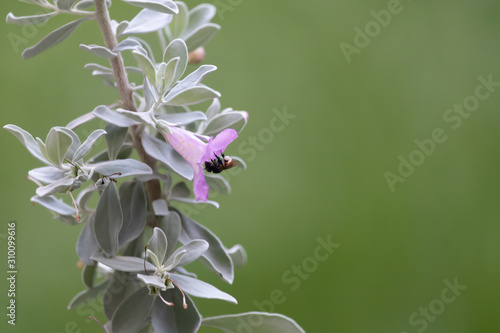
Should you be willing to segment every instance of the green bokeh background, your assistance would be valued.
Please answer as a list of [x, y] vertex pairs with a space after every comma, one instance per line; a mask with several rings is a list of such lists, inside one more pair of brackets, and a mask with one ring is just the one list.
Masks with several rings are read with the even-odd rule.
[[[195, 217], [217, 233], [228, 247], [238, 242], [248, 250], [249, 263], [236, 271], [235, 285], [226, 286], [198, 265], [193, 267], [201, 277], [237, 297], [239, 306], [216, 301], [196, 300], [200, 311], [206, 316], [257, 310], [255, 303], [263, 304], [277, 288], [286, 299], [272, 310], [292, 317], [308, 332], [464, 332], [477, 333], [498, 331], [499, 321], [499, 195], [500, 91], [493, 92], [455, 131], [443, 119], [444, 112], [474, 93], [480, 75], [500, 82], [500, 3], [494, 0], [418, 1], [401, 0], [402, 10], [348, 64], [338, 45], [342, 42], [353, 44], [356, 25], [362, 29], [373, 19], [369, 11], [386, 9], [389, 1], [275, 1], [221, 0], [216, 2], [230, 7], [215, 19], [223, 28], [207, 47], [206, 63], [219, 67], [205, 82], [222, 93], [222, 106], [249, 111], [250, 121], [229, 153], [247, 158], [248, 170], [230, 179], [234, 190], [231, 196], [217, 196], [221, 209], [205, 208]], [[9, 132], [0, 131], [2, 152], [1, 233], [5, 233], [8, 221], [17, 220], [17, 326], [6, 326], [7, 286], [3, 277], [1, 282], [2, 318], [0, 331], [19, 332], [101, 332], [100, 328], [75, 311], [65, 310], [70, 298], [82, 289], [74, 246], [81, 227], [71, 227], [53, 219], [46, 209], [29, 203], [36, 187], [24, 178], [28, 170], [40, 165]], [[22, 48], [33, 45], [48, 32], [69, 19], [59, 17], [30, 33], [17, 26], [0, 23], [1, 124], [14, 123], [43, 139], [52, 126], [64, 124], [99, 105], [115, 101], [118, 95], [82, 67], [96, 59], [78, 48], [78, 43], [103, 44], [95, 24], [87, 22], [61, 45], [25, 62], [21, 57]], [[414, 141], [428, 139], [435, 128], [441, 128], [448, 138], [402, 183], [398, 183], [392, 193], [383, 174], [387, 171], [397, 173], [399, 155], [407, 158], [417, 147]], [[431, 321], [414, 326], [408, 321], [411, 314], [432, 304], [438, 312], [442, 289], [455, 278], [468, 288]], [[311, 264], [318, 237], [341, 244], [328, 258], [300, 279], [296, 289], [282, 277], [295, 265]], [[283, 130], [267, 137], [275, 108], [295, 116]], [[37, 9], [14, 0], [0, 3], [2, 18], [10, 11], [25, 16]], [[138, 10], [115, 0], [110, 14], [117, 19], [129, 19]], [[7, 38], [11, 32], [28, 40], [16, 49]], [[241, 143], [250, 144], [254, 137], [260, 147], [252, 153], [241, 151]], [[2, 271], [6, 272], [6, 242], [1, 238]]]

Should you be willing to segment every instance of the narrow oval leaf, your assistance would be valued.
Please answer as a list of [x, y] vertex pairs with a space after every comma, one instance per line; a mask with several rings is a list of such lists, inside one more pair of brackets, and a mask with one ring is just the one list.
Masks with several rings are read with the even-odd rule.
[[186, 45], [184, 41], [180, 39], [175, 39], [168, 45], [164, 52], [163, 58], [163, 62], [168, 63], [175, 58], [179, 58], [178, 63], [175, 69], [175, 72], [171, 80], [171, 84], [177, 82], [183, 74], [186, 69], [188, 61], [188, 50]]
[[115, 125], [121, 127], [128, 127], [140, 124], [140, 123], [129, 118], [103, 105], [99, 105], [93, 110], [93, 114], [97, 117], [107, 122]]
[[11, 133], [16, 136], [16, 137], [28, 150], [32, 155], [42, 162], [46, 164], [51, 164], [45, 157], [42, 153], [38, 144], [30, 133], [15, 125], [9, 124], [2, 127], [7, 130]]
[[234, 129], [239, 132], [243, 129], [247, 121], [246, 112], [240, 111], [230, 111], [232, 112], [223, 113], [219, 114], [211, 119], [203, 131], [203, 135], [215, 135], [219, 133], [226, 128], [230, 128]]
[[64, 40], [68, 37], [77, 29], [80, 24], [91, 18], [85, 17], [69, 23], [53, 31], [46, 36], [42, 39], [35, 45], [31, 47], [24, 50], [22, 56], [25, 60], [35, 56], [44, 51], [58, 44]]
[[169, 0], [121, 0], [129, 4], [140, 7], [149, 9], [151, 10], [168, 14], [178, 14], [178, 7], [173, 1]]
[[30, 200], [35, 203], [37, 203], [54, 212], [61, 215], [65, 215], [70, 216], [75, 215], [75, 208], [65, 203], [60, 199], [53, 196], [41, 197], [37, 196], [33, 196]]
[[180, 126], [188, 125], [197, 121], [206, 121], [207, 119], [206, 114], [200, 111], [192, 111], [194, 112], [179, 113], [167, 114], [163, 114], [157, 117], [157, 118], [165, 120], [170, 123], [174, 124], [178, 124]]
[[66, 191], [70, 186], [74, 184], [75, 180], [71, 176], [67, 176], [57, 181], [42, 187], [37, 188], [36, 190], [36, 194], [41, 197], [43, 197], [55, 194], [61, 192]]
[[202, 65], [196, 70], [187, 76], [181, 81], [166, 95], [164, 100], [165, 102], [173, 98], [178, 94], [187, 89], [197, 86], [203, 79], [207, 75], [217, 69], [217, 67], [212, 65]]
[[211, 4], [205, 3], [197, 6], [190, 10], [189, 15], [189, 22], [184, 31], [184, 35], [190, 35], [195, 30], [199, 27], [205, 24], [210, 22], [211, 19], [215, 16], [216, 12], [216, 6]]
[[113, 50], [113, 52], [121, 52], [127, 50], [133, 50], [137, 48], [138, 47], [142, 47], [141, 43], [135, 39], [131, 38], [126, 38], [126, 39], [120, 42]]
[[96, 214], [93, 225], [93, 230], [97, 241], [106, 254], [111, 256], [115, 254], [119, 247], [118, 236], [123, 222], [123, 218], [121, 206], [114, 182], [110, 182], [102, 194], [96, 209]]
[[235, 267], [239, 267], [244, 266], [247, 262], [248, 257], [246, 252], [242, 245], [238, 244], [237, 244], [232, 247], [233, 248], [227, 249], [226, 250], [226, 251], [230, 256], [233, 263]]
[[187, 6], [182, 2], [178, 2], [178, 12], [173, 18], [171, 23], [169, 24], [170, 36], [171, 39], [177, 38], [179, 37], [186, 26], [189, 20], [189, 14]]
[[212, 23], [208, 23], [200, 27], [195, 31], [190, 33], [190, 35], [186, 36], [183, 33], [182, 37], [185, 41], [189, 51], [190, 52], [205, 44], [212, 39], [215, 34], [220, 30], [220, 26]]
[[115, 160], [117, 157], [127, 136], [128, 131], [128, 127], [120, 127], [110, 123], [107, 123], [105, 127], [106, 134], [105, 137], [106, 141], [109, 160]]
[[149, 273], [150, 271], [155, 272], [155, 266], [141, 258], [128, 256], [119, 256], [107, 257], [101, 253], [97, 253], [93, 255], [92, 254], [91, 259], [95, 260], [109, 267], [119, 271], [126, 272], [144, 272], [144, 268], [145, 266]]
[[45, 143], [48, 157], [51, 162], [56, 165], [61, 165], [69, 149], [73, 142], [73, 138], [66, 133], [67, 132], [62, 131], [57, 127], [53, 127], [49, 132], [46, 139]]
[[182, 231], [180, 235], [179, 240], [181, 243], [186, 244], [190, 241], [196, 239], [203, 239], [209, 243], [209, 248], [199, 260], [208, 268], [223, 280], [231, 284], [234, 279], [234, 271], [232, 262], [221, 241], [208, 229], [178, 211], [177, 212], [181, 218], [182, 227]]
[[98, 129], [91, 133], [88, 137], [79, 148], [78, 148], [73, 156], [72, 162], [74, 163], [78, 161], [87, 155], [90, 151], [92, 147], [100, 136], [101, 136], [107, 133], [103, 130], [102, 129]]
[[177, 266], [183, 266], [188, 264], [192, 262], [198, 258], [207, 250], [209, 246], [208, 242], [198, 239], [197, 240], [193, 240], [174, 251], [165, 264], [167, 267], [170, 263], [170, 259], [175, 258], [179, 253], [185, 252], [179, 259], [176, 263], [174, 267]]
[[236, 299], [230, 295], [207, 283], [197, 279], [182, 275], [170, 273], [169, 275], [171, 279], [177, 283], [184, 292], [188, 294], [196, 297], [214, 299], [218, 299], [226, 301], [237, 304]]
[[186, 295], [187, 310], [182, 307], [183, 301], [182, 295], [178, 289], [178, 287], [161, 292], [163, 298], [168, 301], [174, 303], [174, 306], [168, 306], [158, 297], [154, 303], [151, 315], [152, 325], [155, 332], [172, 332], [193, 333], [198, 332], [202, 318], [197, 309], [193, 301]]
[[65, 127], [69, 129], [74, 129], [82, 125], [83, 124], [95, 119], [95, 115], [91, 112], [89, 112], [69, 122]]
[[71, 10], [71, 8], [78, 0], [57, 0], [56, 4], [59, 9], [66, 10]]
[[101, 174], [101, 175], [115, 179], [131, 176], [144, 175], [153, 173], [152, 169], [147, 165], [134, 159], [120, 159], [122, 160], [106, 161], [97, 163], [92, 165], [95, 171]]
[[132, 53], [138, 63], [139, 66], [142, 70], [144, 74], [148, 78], [150, 82], [155, 83], [156, 81], [156, 71], [154, 66], [151, 60], [143, 54], [142, 53], [137, 51], [133, 51]]
[[223, 194], [230, 194], [231, 192], [231, 187], [229, 183], [223, 176], [215, 174], [211, 175], [206, 174], [205, 177], [206, 181], [210, 188], [210, 189]]
[[161, 228], [167, 237], [168, 240], [167, 245], [166, 256], [168, 259], [175, 249], [177, 245], [179, 236], [182, 228], [180, 219], [179, 215], [175, 212], [171, 211], [166, 215], [161, 217], [158, 222], [158, 227]]
[[163, 141], [149, 135], [143, 133], [142, 138], [142, 142], [145, 150], [147, 154], [166, 165], [179, 175], [189, 180], [192, 180], [194, 175], [193, 170], [183, 157], [178, 154], [170, 145]]
[[153, 32], [164, 28], [170, 23], [172, 19], [172, 15], [159, 12], [147, 9], [144, 9], [132, 19], [126, 28], [122, 31], [121, 35], [142, 34]]
[[109, 321], [111, 320], [116, 310], [122, 301], [138, 289], [134, 284], [130, 283], [130, 280], [134, 278], [131, 273], [124, 272], [116, 270], [111, 278], [107, 287], [103, 292], [103, 306], [104, 312]]
[[107, 286], [107, 281], [105, 281], [97, 286], [89, 289], [84, 290], [77, 294], [69, 303], [67, 308], [70, 310], [87, 303], [95, 299], [100, 295], [102, 290]]
[[145, 227], [147, 210], [146, 209], [147, 202], [143, 184], [139, 181], [123, 183], [120, 187], [120, 199], [123, 215], [123, 224], [119, 234], [119, 243], [121, 248], [126, 244], [139, 236]]
[[181, 92], [172, 98], [170, 99], [165, 99], [163, 103], [176, 106], [186, 105], [190, 105], [197, 104], [214, 98], [218, 98], [222, 95], [220, 93], [208, 87], [202, 86], [198, 86], [200, 87], [195, 87], [187, 89]]
[[206, 202], [189, 198], [172, 196], [171, 199], [173, 201], [190, 204], [197, 205], [204, 204], [208, 204], [213, 206], [218, 209], [220, 208], [220, 204], [218, 202], [210, 200], [207, 200]]
[[159, 216], [163, 216], [168, 215], [169, 211], [168, 206], [166, 201], [162, 197], [162, 199], [153, 200], [152, 205], [154, 215]]
[[23, 25], [34, 25], [42, 23], [47, 21], [58, 13], [53, 12], [46, 14], [35, 15], [29, 16], [24, 16], [18, 17], [14, 16], [10, 11], [7, 15], [6, 20], [7, 23]]
[[117, 56], [117, 54], [105, 47], [93, 44], [89, 45], [81, 44], [79, 46], [81, 49], [86, 51], [96, 56], [109, 59], [113, 58]]
[[292, 319], [281, 314], [261, 312], [249, 312], [245, 313], [204, 318], [201, 325], [216, 328], [226, 333], [240, 333], [243, 326], [244, 327], [254, 333], [273, 333], [277, 332], [296, 333], [305, 333], [305, 331]]
[[164, 261], [167, 248], [167, 238], [164, 232], [159, 228], [155, 227], [153, 231], [153, 234], [150, 239], [148, 243], [148, 249], [154, 253], [157, 257], [160, 264], [163, 264], [163, 260]]
[[111, 322], [112, 332], [129, 333], [135, 333], [146, 325], [146, 321], [154, 301], [155, 297], [149, 294], [147, 287], [142, 287], [125, 299], [119, 306], [113, 316]]
[[92, 229], [92, 225], [94, 224], [95, 214], [96, 213], [92, 212], [85, 223], [83, 227], [77, 242], [76, 247], [76, 251], [78, 256], [81, 261], [87, 265], [93, 265], [95, 264], [94, 260], [90, 259], [92, 255], [98, 252], [100, 249], [99, 243], [97, 241], [94, 233]]
[[45, 184], [47, 184], [55, 182], [65, 177], [65, 171], [62, 170], [52, 166], [45, 166], [47, 167], [42, 167], [33, 169], [28, 172], [28, 175], [32, 178], [37, 180]]
[[93, 287], [95, 274], [97, 270], [97, 266], [99, 266], [94, 262], [93, 261], [91, 265], [85, 265], [85, 266], [82, 271], [82, 281], [86, 288], [91, 288]]

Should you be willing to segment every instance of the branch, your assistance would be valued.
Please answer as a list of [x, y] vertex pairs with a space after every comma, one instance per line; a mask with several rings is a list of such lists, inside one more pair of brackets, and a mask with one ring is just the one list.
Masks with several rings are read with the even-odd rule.
[[[137, 111], [133, 96], [133, 92], [129, 85], [128, 79], [126, 73], [124, 64], [120, 52], [117, 56], [110, 59], [111, 65], [124, 108], [131, 111]], [[103, 36], [105, 45], [109, 50], [113, 50], [117, 44], [117, 39], [112, 29], [108, 9], [104, 0], [94, 0], [96, 18]], [[156, 160], [147, 155], [143, 147], [141, 138], [137, 126], [132, 126], [132, 134], [134, 141], [134, 146], [143, 162], [150, 166], [154, 171], [156, 167]], [[150, 204], [155, 200], [162, 198], [162, 194], [160, 184], [158, 180], [151, 180], [146, 183]]]

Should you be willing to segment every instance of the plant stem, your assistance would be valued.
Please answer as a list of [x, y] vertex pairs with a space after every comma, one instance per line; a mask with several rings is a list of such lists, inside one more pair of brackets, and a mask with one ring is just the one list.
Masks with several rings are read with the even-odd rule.
[[[137, 111], [133, 96], [133, 92], [129, 84], [124, 65], [120, 52], [117, 56], [110, 59], [111, 65], [124, 108], [131, 111]], [[117, 39], [111, 27], [109, 12], [104, 0], [94, 0], [96, 19], [99, 25], [106, 46], [109, 50], [113, 50], [117, 44]], [[134, 146], [138, 153], [141, 160], [155, 170], [156, 165], [156, 161], [146, 154], [142, 142], [137, 126], [131, 127], [134, 142]], [[163, 198], [159, 180], [151, 180], [146, 183], [150, 204], [155, 200]]]

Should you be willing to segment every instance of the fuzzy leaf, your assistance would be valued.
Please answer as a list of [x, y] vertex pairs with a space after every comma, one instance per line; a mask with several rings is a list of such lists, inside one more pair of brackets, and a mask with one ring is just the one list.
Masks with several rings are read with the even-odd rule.
[[153, 231], [153, 234], [150, 239], [148, 243], [148, 250], [152, 251], [157, 256], [159, 264], [163, 264], [165, 257], [167, 246], [167, 238], [164, 232], [159, 228], [155, 227]]
[[187, 24], [189, 20], [189, 14], [187, 6], [182, 2], [178, 2], [178, 13], [173, 17], [172, 21], [169, 26], [169, 29], [171, 34], [170, 39], [178, 38], [181, 34]]
[[197, 279], [182, 275], [170, 273], [169, 275], [171, 279], [177, 283], [184, 292], [195, 297], [224, 300], [232, 303], [237, 304], [236, 299], [230, 295], [207, 283]]
[[227, 249], [226, 250], [226, 251], [230, 256], [234, 266], [239, 267], [244, 266], [247, 262], [248, 257], [246, 252], [242, 245], [238, 244], [237, 244], [232, 247], [233, 248]]
[[77, 29], [80, 24], [89, 19], [90, 18], [86, 17], [74, 21], [62, 26], [55, 30], [50, 33], [42, 39], [35, 45], [31, 47], [24, 50], [22, 56], [25, 60], [35, 56], [44, 51], [58, 44], [64, 40], [68, 37]]
[[101, 174], [101, 175], [115, 179], [121, 178], [129, 176], [135, 176], [139, 175], [152, 174], [152, 169], [147, 165], [134, 159], [120, 159], [122, 160], [117, 160], [101, 162], [92, 165], [95, 169], [95, 171]]
[[67, 176], [57, 181], [42, 187], [37, 188], [36, 190], [36, 194], [41, 197], [43, 197], [55, 194], [66, 190], [72, 185], [73, 185], [75, 180], [71, 177]]
[[23, 144], [32, 155], [42, 162], [46, 164], [51, 164], [45, 157], [42, 153], [38, 144], [30, 133], [15, 125], [7, 124], [3, 128], [14, 134], [19, 141]]
[[223, 280], [231, 284], [234, 279], [234, 271], [232, 262], [221, 241], [208, 229], [178, 211], [181, 218], [182, 230], [179, 240], [181, 243], [185, 244], [194, 239], [201, 239], [206, 240], [209, 244], [209, 248], [199, 260], [208, 268]]
[[28, 16], [24, 16], [18, 17], [14, 16], [10, 11], [7, 15], [6, 19], [6, 23], [16, 24], [21, 25], [36, 25], [47, 21], [58, 13], [53, 12], [46, 14], [34, 15]]
[[144, 272], [144, 266], [149, 271], [155, 271], [155, 266], [141, 258], [128, 256], [119, 256], [107, 257], [101, 253], [97, 253], [93, 255], [92, 254], [91, 259], [98, 261], [103, 264], [117, 270], [124, 272]]
[[136, 40], [137, 39], [130, 38], [126, 38], [126, 39], [120, 42], [113, 50], [113, 52], [121, 52], [127, 50], [133, 50], [137, 48], [138, 47], [142, 47], [141, 43]]
[[87, 303], [92, 300], [96, 299], [101, 293], [102, 290], [107, 286], [107, 282], [103, 282], [97, 286], [89, 289], [84, 290], [79, 293], [73, 297], [73, 298], [68, 305], [68, 309], [70, 310]]
[[132, 278], [130, 273], [115, 270], [111, 278], [107, 287], [103, 292], [103, 301], [104, 299], [103, 306], [104, 312], [107, 318], [111, 320], [116, 310], [122, 301], [138, 289], [134, 284], [130, 283]]
[[162, 290], [166, 289], [166, 286], [164, 281], [157, 275], [149, 275], [137, 274], [137, 278], [138, 278], [142, 281], [149, 287], [156, 287]]
[[246, 112], [242, 111], [232, 111], [230, 112], [222, 113], [217, 115], [210, 120], [203, 132], [204, 135], [215, 135], [219, 133], [226, 128], [230, 128], [234, 129], [239, 132], [243, 129], [246, 124], [248, 116]]
[[185, 71], [187, 66], [188, 60], [188, 50], [186, 45], [184, 41], [180, 39], [175, 39], [168, 45], [164, 52], [163, 57], [163, 62], [168, 63], [175, 58], [179, 58], [178, 62], [171, 80], [171, 83], [174, 83], [178, 81]]
[[178, 7], [173, 1], [169, 0], [122, 0], [122, 1], [132, 5], [140, 7], [149, 9], [155, 11], [168, 14], [178, 14]]
[[107, 122], [115, 125], [121, 127], [128, 127], [140, 124], [140, 123], [120, 114], [104, 105], [100, 105], [93, 110], [93, 114], [99, 118]]
[[190, 52], [205, 44], [212, 39], [215, 34], [219, 31], [221, 27], [219, 25], [211, 23], [207, 23], [200, 27], [196, 30], [192, 32], [187, 36], [183, 34], [182, 37], [185, 41], [189, 51]]
[[164, 28], [170, 23], [172, 19], [172, 15], [158, 12], [148, 9], [144, 9], [132, 19], [126, 28], [122, 31], [121, 35], [142, 34], [153, 32]]
[[197, 6], [190, 10], [189, 15], [189, 23], [185, 28], [183, 34], [187, 36], [191, 34], [195, 30], [199, 27], [209, 23], [211, 19], [215, 16], [216, 12], [216, 6], [211, 4], [205, 3]]
[[[179, 266], [183, 266], [188, 264], [192, 262], [198, 258], [208, 249], [209, 245], [206, 241], [197, 239], [199, 240], [193, 240], [186, 244], [182, 246], [173, 252], [165, 264], [167, 266], [175, 262], [175, 264], [172, 268]], [[178, 259], [176, 258], [178, 254], [180, 254], [183, 253]]]
[[223, 176], [215, 174], [209, 174], [211, 175], [206, 174], [205, 177], [207, 183], [210, 188], [210, 189], [222, 194], [230, 194], [231, 192], [231, 187], [229, 183]]
[[168, 240], [167, 244], [166, 257], [170, 257], [176, 247], [181, 230], [181, 224], [179, 215], [175, 212], [171, 211], [169, 214], [161, 217], [158, 222], [158, 226], [165, 234]]
[[177, 95], [187, 89], [197, 86], [203, 79], [207, 75], [217, 69], [217, 67], [212, 65], [202, 65], [196, 70], [187, 76], [181, 81], [165, 96], [164, 102], [166, 105], [168, 101], [172, 99]]
[[98, 251], [99, 251], [100, 247], [93, 232], [92, 228], [93, 222], [95, 218], [95, 214], [96, 213], [92, 212], [82, 229], [81, 233], [78, 239], [76, 246], [76, 251], [78, 256], [81, 261], [87, 265], [93, 265], [94, 261], [89, 258]]
[[102, 194], [96, 209], [96, 214], [93, 225], [93, 230], [97, 241], [107, 255], [114, 255], [119, 248], [118, 237], [121, 227], [122, 229], [123, 219], [122, 210], [114, 182], [110, 182]]
[[95, 119], [95, 115], [91, 112], [90, 112], [76, 118], [68, 123], [65, 127], [72, 130], [78, 127], [83, 124]]
[[134, 181], [132, 182], [128, 182], [121, 184], [119, 191], [120, 193], [120, 200], [123, 216], [123, 224], [119, 234], [119, 241], [120, 247], [138, 237], [143, 230], [146, 222], [146, 198], [143, 183], [138, 181]]
[[[249, 312], [245, 313], [204, 318], [201, 325], [216, 328], [226, 333], [236, 333], [241, 332], [242, 327], [246, 327], [245, 330], [250, 330], [254, 333], [273, 333], [277, 332], [296, 333], [305, 333], [305, 331], [292, 319], [281, 314], [261, 312]], [[260, 322], [260, 325], [255, 324]]]
[[62, 131], [57, 127], [53, 127], [49, 132], [46, 139], [45, 146], [46, 144], [47, 155], [48, 159], [55, 165], [60, 165], [64, 159], [69, 148], [72, 144], [73, 140], [68, 134]]
[[184, 158], [177, 153], [170, 145], [163, 141], [149, 135], [143, 133], [142, 138], [142, 142], [145, 150], [147, 154], [161, 162], [166, 165], [179, 175], [189, 180], [192, 180], [194, 175], [193, 170], [190, 165], [186, 162]]
[[117, 56], [117, 54], [105, 47], [93, 44], [89, 45], [81, 44], [79, 46], [81, 49], [86, 51], [96, 56], [109, 59], [113, 58]]
[[83, 143], [76, 151], [73, 157], [72, 162], [74, 163], [78, 161], [87, 155], [90, 151], [92, 147], [100, 136], [106, 134], [106, 131], [102, 130], [103, 129], [98, 129], [91, 133]]
[[191, 333], [198, 332], [202, 318], [197, 309], [193, 301], [186, 295], [187, 310], [182, 307], [183, 300], [182, 295], [178, 289], [174, 288], [161, 292], [163, 298], [174, 303], [174, 306], [168, 306], [158, 297], [154, 303], [151, 315], [152, 325], [155, 332], [174, 332]]
[[220, 93], [208, 87], [204, 86], [199, 86], [195, 87], [189, 88], [172, 97], [169, 99], [165, 98], [164, 102], [166, 104], [172, 105], [176, 106], [197, 104], [214, 98], [218, 98], [222, 95]]
[[144, 74], [148, 78], [151, 83], [155, 82], [156, 78], [156, 73], [155, 68], [151, 60], [146, 56], [140, 52], [138, 51], [133, 51], [132, 53], [138, 63], [139, 66], [142, 70]]
[[129, 333], [135, 333], [146, 325], [146, 321], [151, 308], [156, 297], [149, 295], [147, 287], [142, 287], [125, 299], [118, 307], [115, 312], [111, 321], [112, 332]]
[[[30, 200], [35, 203], [37, 203], [54, 212], [58, 214], [63, 215], [71, 216], [75, 215], [75, 208], [65, 203], [60, 199], [55, 198], [57, 197], [51, 196], [41, 197], [37, 196], [33, 196]], [[76, 225], [76, 220], [75, 223]]]
[[105, 127], [106, 134], [105, 137], [106, 141], [109, 160], [115, 160], [122, 147], [123, 144], [127, 136], [128, 131], [128, 127], [120, 127], [110, 123], [107, 123]]
[[71, 8], [78, 0], [57, 0], [57, 2], [56, 3], [58, 8], [64, 10], [71, 10]]
[[47, 184], [55, 182], [65, 177], [65, 171], [59, 169], [52, 166], [45, 166], [47, 167], [42, 167], [33, 169], [28, 172], [28, 174], [30, 177], [35, 179], [43, 183]]

